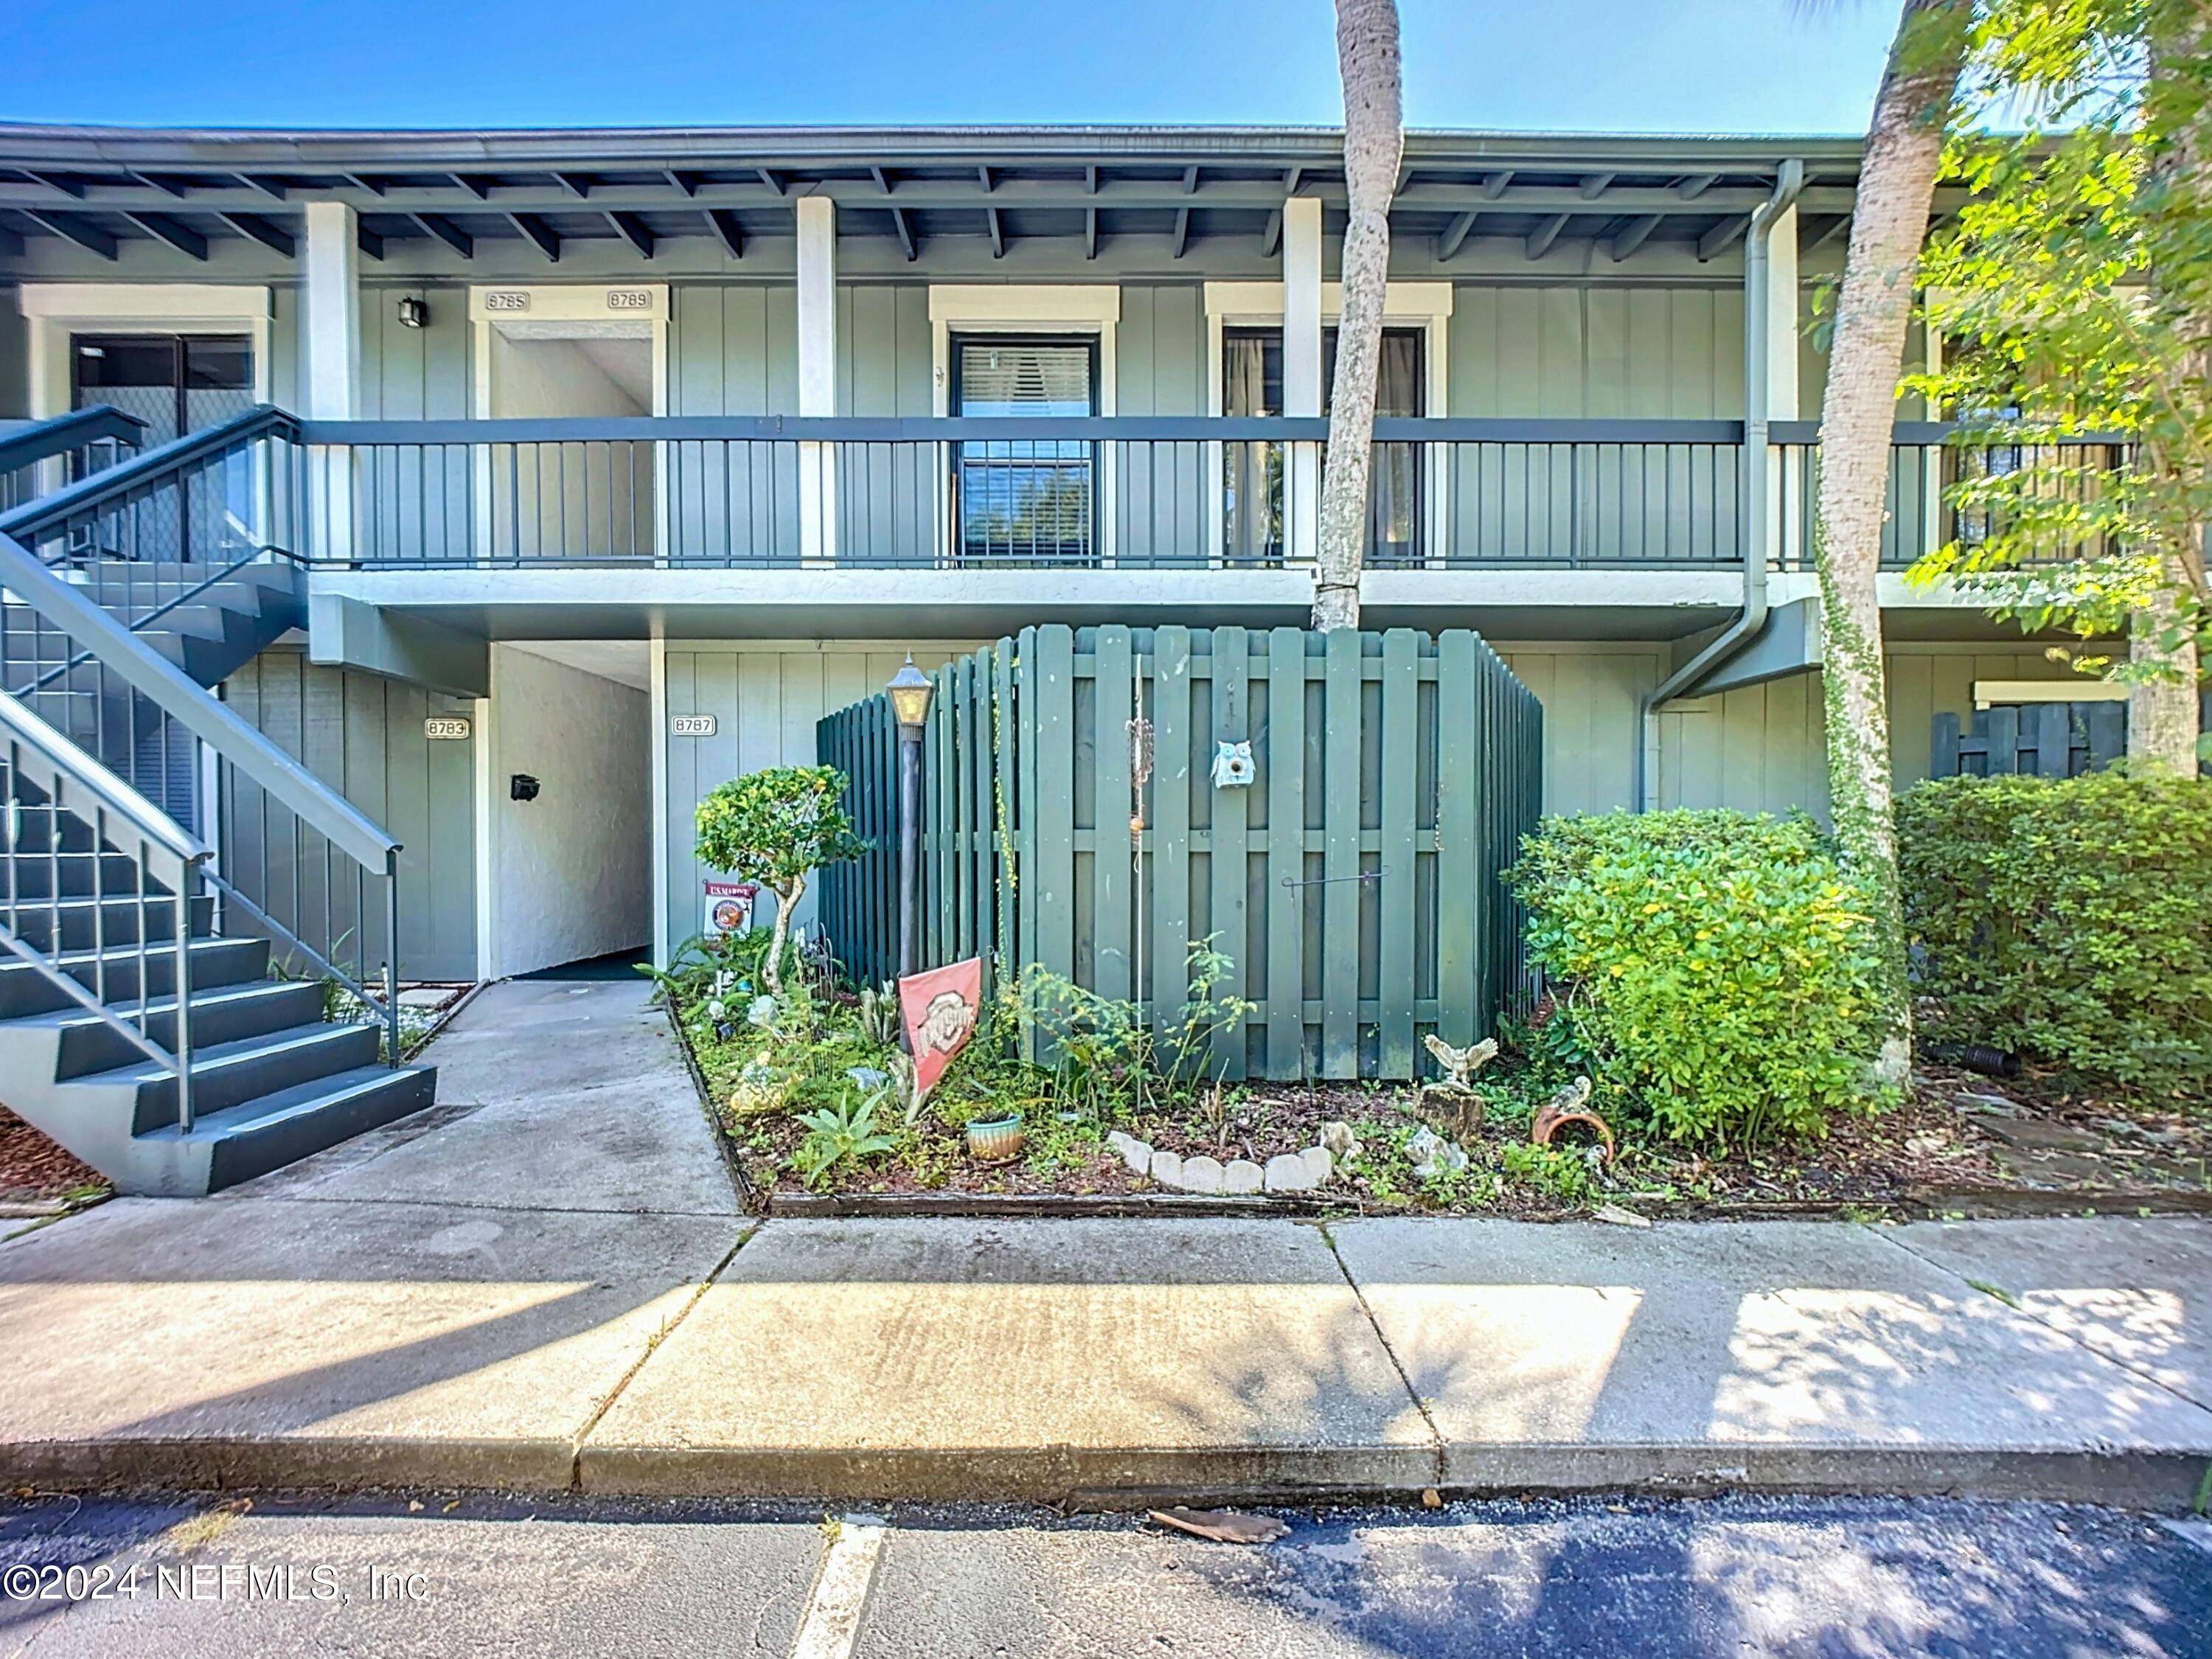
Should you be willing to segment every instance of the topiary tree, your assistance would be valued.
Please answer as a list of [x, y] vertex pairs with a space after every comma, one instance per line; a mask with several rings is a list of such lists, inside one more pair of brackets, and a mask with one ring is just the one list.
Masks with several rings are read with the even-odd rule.
[[805, 889], [808, 874], [821, 866], [858, 859], [866, 849], [841, 803], [848, 780], [833, 767], [793, 766], [765, 769], [722, 783], [701, 801], [696, 811], [697, 855], [711, 868], [765, 885], [777, 898], [777, 910], [763, 976], [769, 993], [782, 995], [781, 971], [792, 912]]

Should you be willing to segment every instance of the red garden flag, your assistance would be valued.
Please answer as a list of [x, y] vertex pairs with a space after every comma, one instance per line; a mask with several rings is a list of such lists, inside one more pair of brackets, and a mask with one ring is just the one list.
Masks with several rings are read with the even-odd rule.
[[976, 957], [897, 980], [903, 1027], [915, 1066], [914, 1103], [918, 1106], [972, 1035], [980, 1008], [981, 958]]

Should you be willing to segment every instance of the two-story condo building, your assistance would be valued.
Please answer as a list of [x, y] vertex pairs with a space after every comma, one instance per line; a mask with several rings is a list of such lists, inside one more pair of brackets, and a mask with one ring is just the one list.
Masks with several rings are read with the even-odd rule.
[[[20, 495], [64, 503], [16, 531], [53, 568], [117, 568], [152, 583], [142, 602], [101, 601], [241, 715], [399, 842], [401, 970], [409, 978], [475, 981], [681, 941], [702, 922], [690, 819], [701, 793], [742, 769], [813, 758], [817, 718], [878, 689], [910, 650], [924, 666], [1032, 623], [1299, 625], [1308, 609], [1345, 203], [1338, 135], [1323, 130], [1115, 129], [238, 132], [0, 127], [0, 414], [34, 422], [105, 404], [141, 421], [137, 466], [165, 455], [156, 485], [114, 493], [80, 456], [31, 460]], [[1368, 627], [1478, 628], [1543, 702], [1549, 811], [1686, 805], [1820, 809], [1826, 792], [1807, 513], [1823, 368], [1810, 301], [1840, 265], [1860, 145], [1837, 138], [1621, 137], [1411, 134], [1395, 207], [1365, 613]], [[1948, 534], [1936, 433], [1900, 427], [1885, 588], [1898, 779], [1927, 775], [1936, 716], [2034, 700], [2068, 671], [1957, 595], [1907, 586], [1905, 567]], [[230, 888], [318, 939], [375, 924], [249, 777], [228, 781], [163, 719], [126, 769], [212, 846]]]

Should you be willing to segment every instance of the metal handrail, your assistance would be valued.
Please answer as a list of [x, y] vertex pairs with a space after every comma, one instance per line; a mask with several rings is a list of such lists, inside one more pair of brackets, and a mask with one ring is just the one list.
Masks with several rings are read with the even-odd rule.
[[[286, 435], [316, 447], [689, 441], [926, 443], [940, 441], [1326, 442], [1330, 422], [1324, 417], [1172, 416], [1052, 417], [945, 416], [751, 416], [560, 417], [488, 420], [310, 420], [296, 422]], [[1572, 419], [1381, 417], [1375, 423], [1375, 440], [1383, 442], [1733, 444], [1743, 441], [1741, 420]]]
[[29, 539], [142, 489], [158, 487], [191, 464], [264, 436], [290, 437], [297, 431], [298, 422], [285, 410], [266, 404], [256, 406], [220, 423], [179, 438], [0, 514], [0, 535]]
[[111, 405], [99, 404], [39, 421], [0, 426], [0, 473], [9, 472], [67, 454], [96, 442], [117, 441], [137, 447], [147, 423]]
[[[93, 986], [87, 987], [58, 964], [67, 953], [57, 916], [52, 937], [52, 962], [6, 921], [0, 921], [0, 945], [176, 1079], [178, 1127], [189, 1133], [194, 1120], [189, 1004], [191, 994], [190, 948], [194, 872], [204, 870], [214, 854], [112, 771], [13, 696], [0, 691], [0, 726], [9, 733], [10, 782], [19, 785], [21, 751], [34, 753], [42, 763], [41, 781], [56, 822], [50, 827], [51, 853], [58, 865], [61, 813], [68, 812], [92, 828], [95, 945]], [[167, 876], [173, 911], [176, 960], [172, 986], [175, 1040], [166, 1048], [151, 1036], [148, 941], [144, 927], [145, 880]], [[106, 995], [106, 955], [100, 951], [105, 918], [98, 908], [109, 897], [136, 898], [140, 905], [136, 1024], [115, 1012]], [[136, 832], [140, 884], [135, 894], [107, 895], [97, 872], [111, 813]], [[12, 856], [7, 868], [4, 899], [9, 921], [18, 918], [24, 902], [17, 890], [18, 865]], [[15, 854], [22, 805], [19, 799], [8, 802], [9, 850]], [[46, 902], [57, 914], [62, 896], [59, 881], [52, 883]], [[156, 850], [167, 857], [160, 871], [149, 868]]]
[[380, 869], [401, 844], [121, 623], [73, 584], [62, 580], [9, 533], [0, 531], [0, 584], [132, 687], [151, 699], [186, 732], [213, 747], [222, 757], [340, 849], [364, 866]]
[[42, 757], [67, 780], [71, 794], [80, 793], [125, 817], [133, 828], [184, 863], [199, 862], [212, 856], [212, 850], [94, 756], [43, 719], [23, 700], [0, 690], [0, 720], [22, 741], [39, 750]]

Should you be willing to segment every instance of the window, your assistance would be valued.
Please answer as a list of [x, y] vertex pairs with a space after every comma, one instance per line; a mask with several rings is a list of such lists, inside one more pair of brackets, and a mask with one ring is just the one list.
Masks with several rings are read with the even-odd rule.
[[[1284, 553], [1281, 446], [1270, 442], [1231, 442], [1224, 445], [1225, 553], [1231, 561], [1278, 562]], [[1376, 444], [1371, 465], [1368, 560], [1378, 566], [1419, 558], [1423, 509], [1420, 446], [1403, 441]], [[1224, 331], [1224, 416], [1276, 416], [1283, 413], [1281, 331], [1232, 327]], [[1417, 418], [1425, 415], [1424, 334], [1419, 329], [1388, 328], [1383, 331], [1377, 379], [1376, 415], [1380, 418]], [[1337, 330], [1324, 331], [1322, 374], [1323, 413], [1328, 413], [1335, 368]]]
[[[953, 447], [959, 556], [963, 562], [1024, 564], [1092, 563], [1097, 545], [1097, 447], [1093, 441], [1027, 435], [1000, 440], [966, 440]], [[1091, 340], [986, 335], [955, 338], [951, 412], [959, 418], [1018, 421], [1028, 426], [1059, 419], [1083, 419], [1097, 414], [1097, 347]]]
[[[70, 341], [71, 408], [109, 404], [147, 423], [141, 447], [149, 449], [214, 426], [248, 410], [253, 405], [252, 346], [249, 337], [137, 333], [75, 335]], [[246, 525], [252, 520], [253, 467], [242, 455], [218, 473], [204, 472], [180, 481], [173, 500], [151, 501], [103, 527], [100, 553], [106, 556], [191, 560], [235, 556], [252, 542]]]

